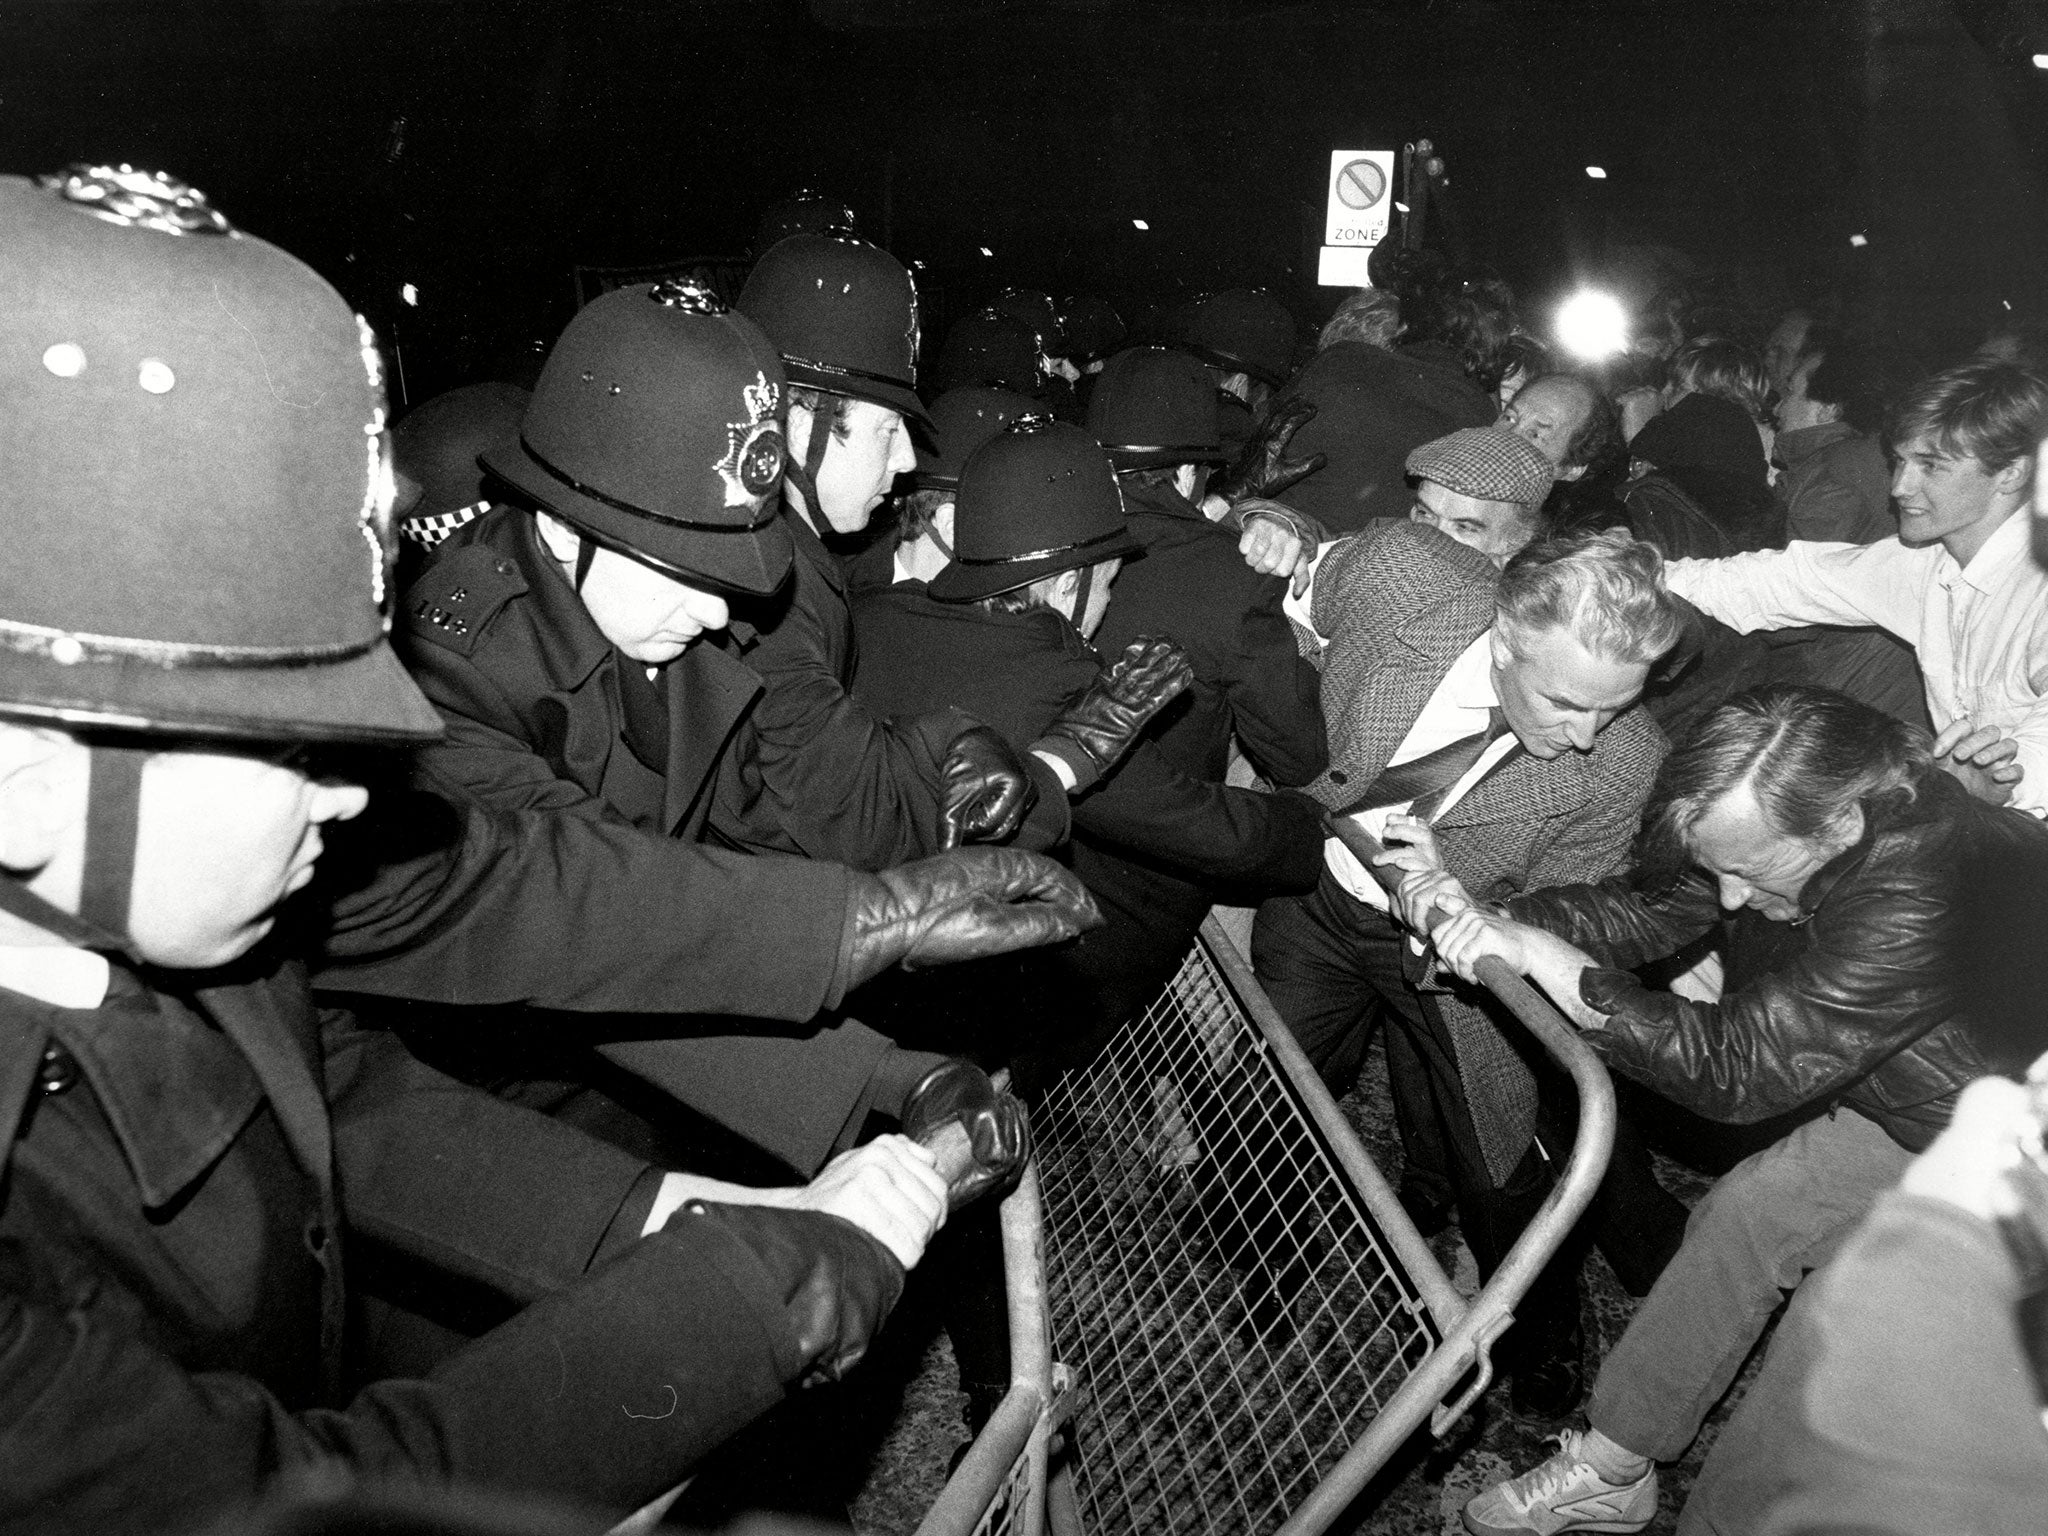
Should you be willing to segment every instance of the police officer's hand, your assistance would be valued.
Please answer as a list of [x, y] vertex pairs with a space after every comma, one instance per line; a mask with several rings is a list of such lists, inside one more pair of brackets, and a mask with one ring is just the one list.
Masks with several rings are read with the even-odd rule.
[[1013, 1187], [1031, 1153], [1029, 1118], [1023, 1104], [972, 1061], [957, 1058], [932, 1069], [913, 1090], [905, 1104], [901, 1122], [905, 1133], [927, 1148], [942, 1149], [939, 1166], [947, 1179], [950, 1210], [957, 1210], [989, 1192]]
[[1193, 682], [1193, 669], [1184, 651], [1168, 638], [1141, 635], [1047, 729], [1045, 735], [1033, 744], [1033, 750], [1057, 756], [1073, 774], [1072, 791], [1084, 790], [1100, 779], [1128, 750], [1145, 724]]
[[952, 849], [966, 842], [1004, 842], [1014, 835], [1036, 799], [1036, 790], [1024, 761], [1003, 737], [987, 726], [974, 725], [952, 739], [944, 765], [944, 822], [942, 847]]
[[918, 1263], [930, 1239], [943, 1224], [950, 1208], [948, 1182], [939, 1172], [934, 1153], [907, 1135], [883, 1136], [833, 1158], [808, 1185], [787, 1191], [777, 1203], [789, 1208], [818, 1211], [847, 1220], [885, 1246], [907, 1272]]
[[1043, 857], [1009, 848], [964, 848], [870, 875], [855, 875], [853, 907], [843, 945], [845, 986], [850, 989], [897, 963], [911, 969], [946, 964], [1061, 941], [1102, 923], [1101, 916], [1085, 887], [1067, 870]]
[[1305, 398], [1295, 398], [1280, 403], [1257, 432], [1246, 443], [1235, 462], [1221, 474], [1211, 488], [1230, 501], [1274, 497], [1325, 466], [1326, 456], [1321, 453], [1291, 458], [1288, 451], [1295, 434], [1318, 413], [1318, 406]]

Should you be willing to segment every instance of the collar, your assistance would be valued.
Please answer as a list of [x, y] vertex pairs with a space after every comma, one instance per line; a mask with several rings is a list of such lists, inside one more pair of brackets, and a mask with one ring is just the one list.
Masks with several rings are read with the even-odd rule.
[[827, 547], [805, 517], [785, 496], [783, 504], [783, 513], [791, 533], [797, 557], [806, 561], [836, 588], [844, 589], [844, 570], [839, 556]]
[[539, 654], [545, 657], [554, 682], [567, 690], [581, 686], [613, 652], [610, 644], [584, 606], [569, 577], [542, 544], [534, 515], [518, 507], [505, 507], [502, 523], [488, 532], [484, 541], [516, 562], [533, 601], [533, 618]]
[[1449, 703], [1461, 708], [1487, 711], [1500, 703], [1494, 682], [1490, 640], [1492, 632], [1490, 627], [1462, 651], [1445, 674], [1436, 691]]
[[70, 1009], [97, 1009], [105, 999], [110, 981], [110, 965], [105, 955], [78, 947], [54, 945], [0, 945], [0, 987], [44, 1003]]
[[1959, 581], [1983, 593], [1992, 593], [2003, 587], [2016, 563], [2031, 562], [2029, 517], [2023, 504], [2013, 512], [1991, 535], [1966, 566], [1959, 566], [1944, 547], [1944, 585], [1953, 586]]
[[40, 1055], [52, 1040], [75, 1057], [129, 1165], [145, 1205], [156, 1209], [175, 1199], [220, 1157], [263, 1102], [263, 1089], [253, 1069], [233, 1043], [182, 1002], [154, 992], [127, 970], [110, 967], [107, 993], [97, 1007], [71, 1008], [40, 1001], [25, 993], [0, 993], [0, 1012], [10, 1038]]
[[1133, 483], [1120, 483], [1128, 511], [1134, 513], [1150, 513], [1178, 520], [1210, 525], [1200, 508], [1184, 497], [1171, 485], [1146, 486]]

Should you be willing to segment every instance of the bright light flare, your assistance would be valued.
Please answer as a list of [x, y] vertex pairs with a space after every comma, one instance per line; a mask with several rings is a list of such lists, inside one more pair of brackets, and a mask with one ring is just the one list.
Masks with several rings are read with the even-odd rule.
[[413, 283], [407, 283], [402, 286], [401, 295], [403, 301], [407, 306], [416, 307], [418, 303], [418, 289]]
[[1860, 232], [1849, 236], [1849, 242], [1852, 247], [1860, 249], [1868, 246], [1868, 237]]
[[1149, 231], [1149, 223], [1145, 219], [1139, 218], [1132, 218], [1132, 224], [1135, 229], [1141, 231]]
[[979, 247], [980, 254], [987, 258], [992, 258], [993, 254], [992, 250], [985, 246]]
[[2048, 71], [2048, 53], [2038, 53], [2033, 55], [2031, 62], [2035, 68]]
[[1584, 168], [1588, 179], [1601, 180], [1607, 179], [1608, 174], [1603, 167], [1596, 165], [1589, 165]]
[[1589, 361], [1599, 361], [1626, 351], [1629, 343], [1628, 315], [1619, 300], [1609, 294], [1594, 290], [1584, 290], [1572, 296], [1559, 308], [1554, 325], [1559, 342], [1569, 353]]

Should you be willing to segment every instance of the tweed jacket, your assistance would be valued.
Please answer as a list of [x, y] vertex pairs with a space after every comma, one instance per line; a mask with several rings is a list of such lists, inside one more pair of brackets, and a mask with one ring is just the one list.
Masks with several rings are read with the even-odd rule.
[[[1331, 766], [1308, 790], [1331, 810], [1353, 802], [1385, 767], [1451, 665], [1493, 623], [1496, 570], [1485, 557], [1425, 526], [1382, 520], [1330, 550], [1318, 566], [1312, 611], [1316, 629], [1330, 641], [1323, 655], [1322, 703], [1330, 735]], [[1435, 825], [1447, 864], [1477, 900], [1494, 901], [1527, 890], [1610, 874], [1623, 866], [1666, 741], [1641, 707], [1631, 707], [1601, 732], [1591, 753], [1569, 753], [1547, 761], [1519, 754], [1444, 812]]]
[[[1322, 702], [1329, 730], [1331, 766], [1308, 791], [1333, 811], [1356, 800], [1385, 767], [1454, 661], [1494, 623], [1497, 574], [1489, 559], [1433, 530], [1407, 521], [1380, 520], [1327, 552], [1318, 566], [1310, 615], [1329, 643], [1323, 654]], [[1451, 806], [1433, 823], [1445, 863], [1478, 901], [1498, 901], [1524, 891], [1588, 878], [1579, 871], [1615, 872], [1625, 861], [1666, 742], [1645, 710], [1634, 705], [1599, 733], [1592, 751], [1543, 760], [1518, 753]], [[1489, 1170], [1504, 1182], [1526, 1150], [1535, 1120], [1536, 1086], [1517, 1046], [1486, 1013], [1483, 997], [1418, 959], [1410, 978], [1437, 998], [1458, 1055], [1460, 1072]]]

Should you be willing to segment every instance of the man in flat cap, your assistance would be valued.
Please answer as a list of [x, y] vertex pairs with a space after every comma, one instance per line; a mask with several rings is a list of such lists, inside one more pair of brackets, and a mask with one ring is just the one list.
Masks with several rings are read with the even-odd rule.
[[1407, 456], [1406, 471], [1416, 485], [1410, 518], [1482, 553], [1498, 568], [1543, 531], [1542, 507], [1558, 474], [1557, 466], [1528, 439], [1503, 427], [1464, 428], [1419, 446]]
[[[1679, 638], [1681, 625], [1653, 547], [1617, 532], [1527, 544], [1530, 519], [1549, 485], [1550, 462], [1519, 436], [1488, 428], [1456, 432], [1414, 451], [1408, 467], [1423, 480], [1411, 522], [1383, 519], [1320, 552], [1304, 613], [1322, 644], [1322, 704], [1330, 735], [1330, 766], [1308, 793], [1389, 844], [1404, 868], [1440, 861], [1486, 901], [1621, 868], [1666, 742], [1636, 702], [1653, 666]], [[1255, 925], [1252, 956], [1261, 983], [1335, 1094], [1353, 1086], [1375, 1023], [1384, 1017], [1395, 1103], [1408, 1154], [1401, 1195], [1413, 1211], [1443, 1210], [1453, 1200], [1482, 1277], [1492, 1274], [1550, 1186], [1526, 1041], [1484, 996], [1438, 974], [1371, 872], [1333, 836], [1316, 892], [1266, 901]], [[1518, 1409], [1561, 1416], [1577, 1403], [1581, 1379], [1573, 1266], [1557, 1265], [1524, 1300], [1513, 1367]]]

